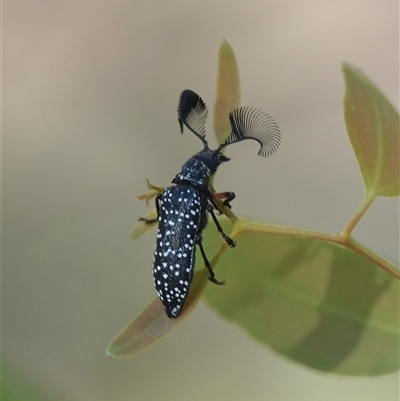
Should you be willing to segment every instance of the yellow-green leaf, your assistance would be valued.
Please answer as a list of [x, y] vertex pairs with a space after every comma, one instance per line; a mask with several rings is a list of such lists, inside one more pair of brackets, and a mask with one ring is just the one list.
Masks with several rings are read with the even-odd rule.
[[[131, 233], [131, 237], [132, 239], [136, 239], [142, 236], [148, 232], [150, 230], [157, 225], [157, 222], [152, 223], [148, 223], [142, 220], [139, 220], [133, 228]], [[157, 212], [156, 208], [155, 208], [151, 210], [143, 217], [148, 220], [153, 220], [157, 218]]]
[[[205, 299], [221, 316], [245, 329], [251, 336], [280, 354], [291, 360], [321, 371], [345, 375], [381, 375], [399, 370], [399, 281], [380, 269], [372, 263], [343, 247], [320, 241], [264, 234], [243, 234], [236, 238], [237, 248], [226, 250], [215, 271], [218, 279], [227, 281], [225, 286], [208, 286], [205, 292]], [[206, 231], [206, 250], [219, 240], [213, 227]]]
[[224, 39], [220, 47], [218, 57], [217, 85], [216, 96], [216, 102], [214, 108], [214, 130], [219, 144], [223, 143], [230, 133], [229, 114], [233, 109], [240, 107], [241, 102], [240, 87], [240, 81], [239, 70], [235, 54], [230, 44]]
[[174, 319], [168, 318], [164, 310], [164, 308], [159, 298], [154, 298], [152, 302], [130, 323], [113, 339], [107, 348], [106, 355], [112, 357], [121, 357], [133, 355], [147, 348], [178, 326], [193, 310], [198, 303], [208, 281], [208, 271], [204, 268], [195, 273], [188, 296], [186, 300], [182, 311], [178, 318]]
[[344, 64], [343, 69], [346, 85], [346, 93], [344, 101], [344, 114], [348, 135], [360, 167], [367, 193], [373, 196], [398, 196], [400, 189], [399, 166], [399, 138], [400, 134], [399, 127], [399, 114], [382, 93], [362, 72], [348, 64]]

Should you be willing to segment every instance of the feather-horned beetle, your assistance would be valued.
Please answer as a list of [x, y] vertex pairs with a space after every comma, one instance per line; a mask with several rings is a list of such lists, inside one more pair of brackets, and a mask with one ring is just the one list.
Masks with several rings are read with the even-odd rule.
[[205, 253], [202, 243], [202, 232], [207, 222], [209, 212], [217, 228], [228, 245], [234, 248], [235, 242], [225, 234], [215, 215], [214, 210], [219, 210], [215, 199], [224, 200], [223, 205], [229, 207], [236, 194], [232, 192], [213, 194], [209, 185], [210, 178], [216, 171], [219, 165], [230, 160], [221, 151], [228, 145], [247, 139], [256, 140], [260, 145], [259, 155], [265, 157], [271, 155], [278, 149], [280, 142], [280, 131], [274, 120], [267, 114], [258, 109], [243, 107], [233, 110], [229, 115], [231, 130], [229, 137], [215, 150], [210, 149], [205, 138], [205, 124], [208, 113], [207, 107], [201, 97], [191, 90], [186, 90], [181, 93], [178, 108], [178, 119], [182, 133], [185, 126], [203, 142], [204, 148], [187, 161], [173, 180], [173, 184], [156, 197], [157, 218], [153, 220], [141, 219], [147, 223], [159, 222], [154, 258], [153, 280], [158, 295], [163, 304], [168, 317], [175, 318], [179, 316], [190, 288], [195, 264], [195, 246], [199, 246], [205, 265], [209, 271], [209, 280], [217, 284], [224, 284], [217, 280]]

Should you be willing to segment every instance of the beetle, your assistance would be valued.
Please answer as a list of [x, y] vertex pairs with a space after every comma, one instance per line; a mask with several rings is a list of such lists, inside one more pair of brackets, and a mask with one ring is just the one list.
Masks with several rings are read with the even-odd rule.
[[225, 234], [215, 215], [215, 211], [221, 212], [215, 200], [223, 200], [223, 205], [230, 208], [230, 203], [235, 197], [234, 192], [213, 193], [210, 184], [210, 178], [216, 171], [219, 165], [230, 160], [222, 152], [226, 146], [248, 139], [256, 140], [261, 146], [258, 154], [263, 157], [273, 154], [279, 147], [281, 138], [279, 127], [269, 115], [258, 109], [243, 106], [228, 113], [231, 131], [227, 139], [215, 150], [210, 149], [205, 138], [205, 125], [208, 113], [207, 106], [199, 95], [191, 90], [184, 90], [180, 95], [178, 107], [178, 120], [181, 133], [187, 128], [202, 141], [204, 148], [188, 160], [172, 181], [173, 185], [167, 188], [156, 197], [157, 219], [139, 219], [148, 224], [158, 222], [158, 229], [153, 262], [153, 278], [155, 289], [169, 318], [175, 318], [179, 316], [189, 291], [194, 271], [196, 245], [198, 246], [209, 273], [209, 280], [217, 284], [225, 283], [217, 280], [203, 248], [202, 232], [206, 226], [210, 214], [219, 232], [230, 247], [235, 247], [235, 242]]

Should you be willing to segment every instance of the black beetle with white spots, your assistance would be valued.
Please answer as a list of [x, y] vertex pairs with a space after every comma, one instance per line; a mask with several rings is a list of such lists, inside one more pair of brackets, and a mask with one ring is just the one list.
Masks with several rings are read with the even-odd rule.
[[209, 271], [209, 280], [217, 284], [224, 284], [217, 280], [205, 253], [202, 243], [202, 232], [206, 225], [209, 213], [226, 243], [232, 248], [237, 244], [225, 234], [216, 217], [214, 211], [220, 211], [215, 200], [223, 200], [223, 205], [230, 208], [230, 203], [235, 197], [234, 192], [213, 193], [208, 182], [220, 164], [231, 160], [221, 152], [227, 146], [246, 139], [253, 139], [261, 145], [258, 155], [265, 157], [274, 153], [280, 145], [280, 133], [278, 125], [269, 115], [258, 109], [247, 107], [241, 107], [229, 112], [231, 132], [227, 139], [215, 150], [210, 149], [205, 138], [205, 124], [208, 113], [207, 107], [201, 97], [191, 90], [184, 90], [180, 97], [178, 108], [178, 119], [182, 134], [184, 125], [202, 141], [204, 148], [187, 161], [173, 180], [171, 185], [156, 197], [157, 218], [153, 220], [140, 218], [148, 224], [158, 221], [157, 239], [154, 256], [153, 279], [158, 296], [162, 302], [168, 317], [175, 318], [179, 316], [189, 291], [194, 271], [196, 245], [198, 245], [206, 266]]

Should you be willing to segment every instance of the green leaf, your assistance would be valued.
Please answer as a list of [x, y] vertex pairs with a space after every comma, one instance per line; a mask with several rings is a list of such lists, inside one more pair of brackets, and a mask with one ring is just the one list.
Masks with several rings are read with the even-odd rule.
[[[14, 366], [10, 363], [2, 359], [2, 365], [0, 394], [0, 399], [6, 401], [44, 401], [52, 399], [46, 394], [45, 389], [40, 388], [34, 381], [26, 377]], [[59, 394], [58, 394], [60, 400], [66, 399]]]
[[[289, 359], [318, 370], [344, 375], [380, 375], [397, 371], [399, 367], [399, 282], [368, 261], [343, 247], [321, 241], [265, 234], [244, 234], [237, 237], [237, 247], [226, 251], [216, 268], [217, 278], [227, 280], [224, 286], [208, 286], [205, 292], [205, 299], [221, 316], [241, 326], [253, 337]], [[212, 228], [207, 230], [205, 248], [209, 249], [218, 238], [218, 233]]]
[[[131, 239], [135, 239], [139, 238], [157, 226], [157, 222], [151, 223], [147, 223], [143, 220], [139, 220], [133, 228], [131, 232]], [[157, 218], [157, 212], [156, 208], [155, 208], [151, 210], [143, 217], [147, 220], [153, 220]]]
[[110, 357], [121, 357], [133, 355], [144, 350], [166, 335], [179, 325], [193, 310], [200, 300], [203, 292], [208, 281], [208, 271], [204, 268], [195, 273], [188, 296], [186, 300], [182, 311], [178, 318], [174, 319], [168, 318], [161, 302], [158, 297], [154, 298], [152, 302], [130, 323], [113, 339], [107, 348], [106, 355]]
[[240, 107], [240, 97], [240, 81], [239, 70], [235, 54], [230, 44], [224, 39], [220, 47], [218, 57], [217, 85], [216, 94], [216, 102], [214, 108], [214, 131], [219, 145], [224, 142], [230, 133], [229, 113], [234, 109]]
[[346, 85], [346, 93], [344, 101], [344, 114], [348, 135], [360, 167], [367, 193], [377, 196], [398, 196], [400, 192], [399, 165], [399, 137], [400, 133], [399, 126], [399, 116], [397, 112], [378, 88], [360, 71], [345, 63], [343, 69]]

